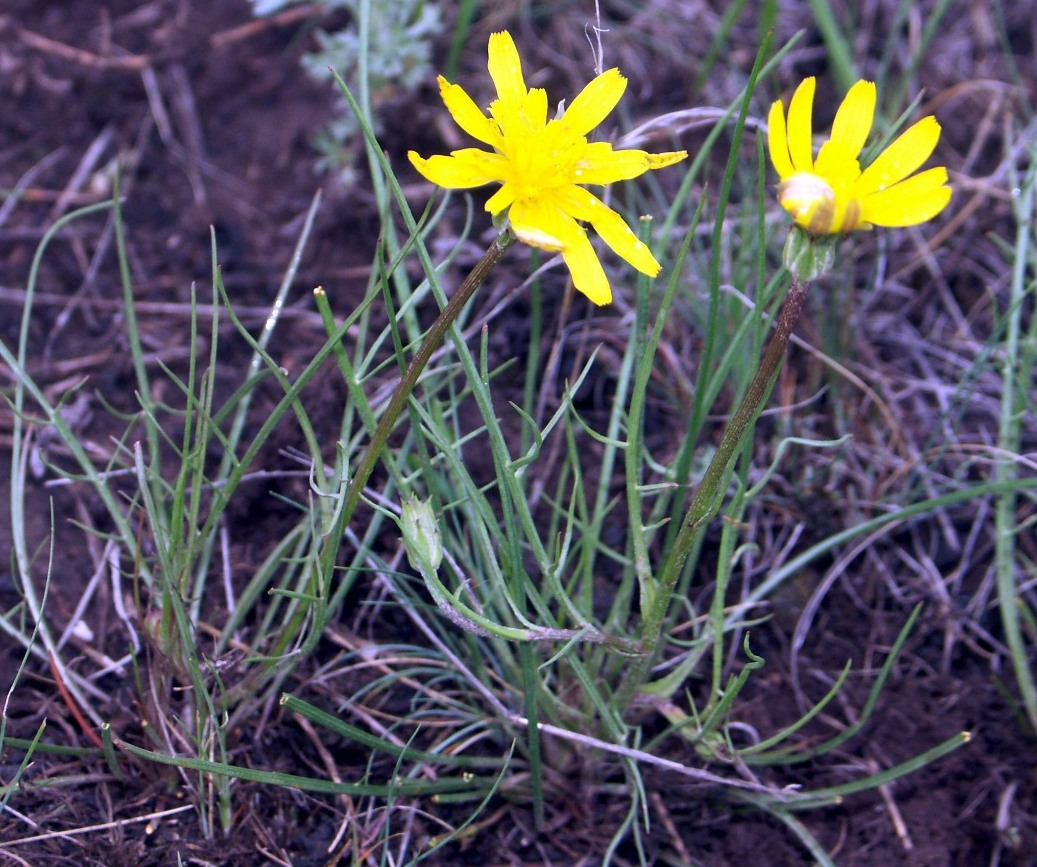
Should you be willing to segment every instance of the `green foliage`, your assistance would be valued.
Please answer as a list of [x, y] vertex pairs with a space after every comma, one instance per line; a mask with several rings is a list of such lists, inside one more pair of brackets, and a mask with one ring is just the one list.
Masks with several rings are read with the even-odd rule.
[[[49, 395], [32, 377], [28, 345], [39, 261], [69, 218], [45, 236], [31, 272], [17, 349], [0, 342], [0, 358], [13, 373], [12, 518], [20, 602], [0, 619], [0, 630], [25, 650], [23, 666], [49, 664], [102, 737], [93, 755], [120, 777], [136, 766], [175, 768], [208, 835], [234, 830], [238, 781], [359, 800], [352, 830], [388, 862], [391, 841], [411, 836], [406, 812], [450, 807], [449, 826], [397, 860], [408, 863], [481, 830], [498, 803], [530, 810], [536, 826], [576, 778], [626, 805], [603, 860], [629, 840], [644, 864], [650, 813], [648, 768], [710, 787], [709, 809], [754, 808], [783, 823], [820, 864], [832, 859], [809, 829], [810, 812], [915, 772], [969, 741], [961, 732], [887, 768], [846, 769], [843, 753], [863, 738], [921, 620], [922, 605], [906, 605], [889, 646], [867, 658], [840, 661], [795, 717], [762, 731], [750, 716], [769, 665], [756, 631], [779, 607], [779, 593], [823, 563], [840, 562], [889, 529], [991, 498], [996, 506], [996, 576], [999, 607], [1025, 716], [1037, 718], [1032, 671], [1036, 619], [1021, 582], [1018, 504], [1037, 490], [1037, 480], [1018, 471], [1037, 335], [1025, 298], [1033, 293], [1033, 170], [1022, 177], [1010, 305], [1005, 309], [1000, 457], [989, 478], [942, 476], [923, 497], [897, 491], [866, 505], [844, 502], [840, 516], [861, 509], [849, 527], [818, 528], [808, 545], [792, 532], [761, 574], [749, 565], [764, 543], [755, 519], [781, 505], [773, 484], [804, 485], [818, 460], [848, 455], [850, 436], [791, 436], [788, 411], [760, 425], [807, 289], [779, 266], [783, 237], [767, 222], [767, 166], [750, 133], [760, 83], [775, 69], [765, 45], [741, 92], [720, 110], [673, 196], [647, 182], [626, 190], [628, 214], [656, 214], [640, 228], [665, 268], [658, 282], [628, 277], [621, 287], [626, 315], [571, 325], [592, 347], [561, 377], [553, 360], [571, 349], [568, 322], [552, 344], [542, 299], [552, 288], [539, 270], [519, 291], [531, 306], [524, 356], [495, 354], [490, 343], [497, 313], [481, 284], [515, 239], [505, 229], [458, 288], [453, 261], [485, 227], [451, 225], [451, 203], [435, 204], [417, 220], [381, 147], [371, 109], [388, 89], [424, 84], [439, 12], [426, 1], [386, 4], [344, 0], [359, 29], [319, 35], [323, 54], [306, 59], [315, 76], [332, 65], [350, 115], [331, 135], [347, 151], [365, 149], [382, 229], [362, 303], [345, 311], [321, 288], [313, 293], [323, 333], [290, 377], [269, 349], [321, 203], [315, 199], [264, 325], [248, 325], [223, 285], [213, 241], [211, 288], [191, 297], [187, 361], [181, 369], [149, 364], [130, 278], [126, 233], [117, 193], [113, 207], [136, 404], [106, 462], [87, 451], [63, 412], [75, 394]], [[31, 580], [38, 559], [25, 532], [29, 425], [43, 427], [68, 450], [68, 464], [40, 459], [55, 478], [86, 488], [104, 516], [104, 531], [52, 522], [52, 535], [109, 545], [116, 621], [136, 640], [120, 665], [132, 671], [141, 731], [116, 731], [92, 709], [90, 676], [64, 662], [47, 604]], [[263, 473], [305, 474], [307, 493], [286, 503], [294, 517], [243, 582], [218, 582], [221, 536], [233, 507], [255, 495], [246, 482]], [[348, 778], [259, 767], [233, 741], [275, 707], [279, 732], [366, 757]], [[0, 741], [25, 753], [0, 801], [6, 807], [31, 760], [59, 749], [42, 739], [8, 739], [0, 718]], [[850, 45], [822, 4], [814, 4], [839, 75], [852, 74]], [[795, 773], [804, 764], [843, 769], [847, 782], [810, 789]], [[693, 334], [696, 369], [684, 370], [672, 346]], [[711, 164], [723, 167], [715, 198], [695, 196]], [[229, 365], [219, 352], [230, 338], [245, 341], [248, 360]], [[676, 432], [662, 447], [651, 435], [653, 411]], [[290, 456], [266, 452], [276, 433], [297, 444]], [[443, 260], [432, 257], [433, 238], [457, 239]], [[256, 14], [271, 14], [290, 3], [253, 0]], [[809, 632], [812, 598], [793, 613]], [[252, 403], [261, 389], [273, 406], [258, 417]], [[867, 683], [858, 706], [846, 691], [851, 682]], [[317, 420], [336, 394], [335, 421]]]

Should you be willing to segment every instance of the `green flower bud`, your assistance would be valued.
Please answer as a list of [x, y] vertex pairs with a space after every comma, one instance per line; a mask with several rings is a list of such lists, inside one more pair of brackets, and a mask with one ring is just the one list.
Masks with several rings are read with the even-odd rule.
[[800, 282], [805, 284], [827, 273], [834, 266], [836, 247], [839, 235], [830, 235], [814, 236], [795, 224], [790, 230], [783, 251], [783, 261], [787, 269]]
[[403, 500], [400, 524], [403, 541], [409, 562], [414, 569], [421, 572], [427, 569], [436, 572], [443, 558], [443, 550], [436, 517], [430, 501], [407, 497]]

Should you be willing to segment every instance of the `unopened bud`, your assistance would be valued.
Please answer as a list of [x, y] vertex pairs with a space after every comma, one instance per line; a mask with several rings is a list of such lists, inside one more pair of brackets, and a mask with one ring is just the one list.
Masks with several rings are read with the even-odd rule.
[[783, 262], [791, 274], [801, 283], [807, 283], [827, 273], [834, 265], [836, 243], [840, 235], [831, 235], [813, 236], [797, 225], [792, 225], [783, 250]]
[[431, 501], [408, 497], [403, 500], [400, 524], [405, 550], [411, 566], [419, 572], [427, 568], [436, 573], [443, 557], [443, 551], [438, 525]]

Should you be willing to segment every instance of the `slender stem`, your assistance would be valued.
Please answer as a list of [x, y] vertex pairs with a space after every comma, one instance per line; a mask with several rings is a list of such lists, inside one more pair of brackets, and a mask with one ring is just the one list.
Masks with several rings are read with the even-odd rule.
[[[1025, 275], [1032, 260], [1031, 243], [1035, 197], [1035, 178], [1032, 170], [1027, 175], [1015, 207], [1018, 227], [1008, 306], [1005, 312], [1005, 334], [1001, 364], [1002, 384], [998, 441], [1001, 451], [995, 467], [995, 480], [1002, 483], [1014, 480], [1018, 473], [1016, 460], [1010, 457], [1020, 450], [1032, 373], [1026, 357], [1033, 351], [1025, 348], [1029, 341], [1023, 329], [1026, 294], [1033, 291], [1032, 284]], [[1025, 603], [1022, 596], [1019, 554], [1016, 549], [1020, 538], [1020, 528], [1015, 491], [1008, 491], [995, 502], [995, 569], [998, 604], [1004, 634], [1023, 706], [1033, 728], [1037, 730], [1037, 686], [1021, 621]], [[1029, 329], [1031, 342], [1035, 327], [1031, 320]]]
[[350, 483], [346, 493], [343, 526], [350, 520], [364, 488], [379, 459], [390, 434], [428, 361], [461, 311], [515, 239], [508, 229], [497, 237], [431, 326], [397, 386]]
[[409, 364], [380, 419], [373, 435], [347, 488], [342, 506], [338, 511], [329, 535], [330, 543], [325, 549], [322, 566], [326, 590], [330, 585], [330, 579], [337, 559], [338, 543], [354, 513], [366, 484], [375, 468], [390, 435], [425, 366], [462, 310], [516, 238], [509, 228], [499, 234], [430, 327], [421, 345]]
[[320, 586], [316, 588], [318, 601], [312, 609], [300, 608], [284, 630], [272, 656], [276, 658], [283, 654], [294, 640], [307, 614], [312, 615], [315, 621], [313, 629], [301, 648], [301, 652], [309, 652], [316, 644], [331, 613], [327, 606], [341, 542], [363, 492], [393, 429], [426, 364], [462, 310], [516, 238], [510, 229], [505, 229], [496, 238], [445, 306], [426, 334], [423, 341], [394, 391], [353, 476], [349, 482], [342, 501], [325, 536], [327, 542], [320, 555]]
[[697, 538], [719, 510], [730, 474], [730, 468], [746, 434], [758, 418], [783, 361], [791, 335], [801, 312], [806, 296], [806, 286], [795, 278], [776, 318], [775, 328], [760, 364], [739, 406], [728, 422], [716, 451], [691, 502], [643, 617], [641, 642], [644, 653], [628, 670], [615, 695], [616, 706], [622, 710], [645, 681], [656, 656], [672, 594], [690, 551]]

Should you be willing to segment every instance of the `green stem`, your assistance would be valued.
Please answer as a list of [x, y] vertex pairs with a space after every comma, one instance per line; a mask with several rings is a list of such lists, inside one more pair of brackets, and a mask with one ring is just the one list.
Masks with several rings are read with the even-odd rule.
[[[1025, 275], [1032, 260], [1031, 244], [1035, 196], [1035, 174], [1031, 171], [1026, 175], [1016, 209], [1018, 227], [1001, 362], [1002, 388], [998, 441], [1000, 456], [995, 467], [995, 481], [1000, 482], [1014, 481], [1018, 473], [1016, 460], [1013, 456], [1021, 447], [1029, 388], [1032, 383], [1032, 348], [1034, 326], [1031, 320], [1028, 336], [1023, 330], [1026, 295], [1033, 285]], [[1021, 531], [1017, 509], [1017, 495], [1010, 490], [997, 499], [995, 509], [995, 569], [998, 604], [1005, 640], [1023, 704], [1033, 730], [1037, 732], [1037, 685], [1020, 619], [1023, 604], [1021, 556], [1016, 550]]]
[[423, 341], [393, 393], [351, 480], [326, 536], [327, 542], [320, 556], [320, 574], [315, 603], [309, 611], [305, 606], [299, 607], [283, 632], [271, 656], [276, 659], [281, 656], [294, 641], [309, 612], [314, 618], [314, 628], [300, 650], [307, 653], [315, 646], [331, 613], [327, 605], [342, 538], [360, 500], [365, 486], [375, 468], [390, 435], [425, 366], [462, 310], [515, 239], [509, 228], [505, 229], [497, 237], [443, 309], [426, 334]]
[[379, 459], [390, 434], [427, 363], [462, 310], [515, 239], [509, 230], [505, 230], [494, 241], [428, 330], [422, 343], [392, 395], [387, 408], [380, 419], [374, 434], [347, 489], [341, 524], [343, 530], [356, 508], [364, 488]]
[[[497, 237], [443, 309], [426, 334], [422, 343], [395, 389], [353, 476], [348, 485], [340, 508], [336, 510], [334, 519], [326, 537], [328, 542], [321, 554], [320, 571], [321, 575], [320, 602], [315, 608], [315, 627], [304, 649], [309, 649], [319, 638], [330, 612], [324, 607], [328, 598], [342, 538], [361, 498], [364, 488], [380, 458], [387, 441], [421, 374], [432, 355], [465, 306], [516, 238], [510, 229], [505, 229]], [[283, 653], [302, 624], [305, 611], [301, 608], [285, 631], [274, 656]]]
[[655, 660], [673, 591], [691, 549], [698, 537], [719, 510], [730, 475], [730, 470], [744, 437], [760, 414], [784, 359], [788, 344], [806, 297], [806, 286], [794, 277], [791, 287], [777, 316], [775, 328], [760, 365], [736, 411], [727, 424], [719, 444], [687, 511], [670, 554], [663, 566], [656, 586], [643, 616], [641, 642], [644, 653], [627, 671], [617, 690], [615, 701], [620, 710], [624, 709], [638, 689], [643, 685]]

